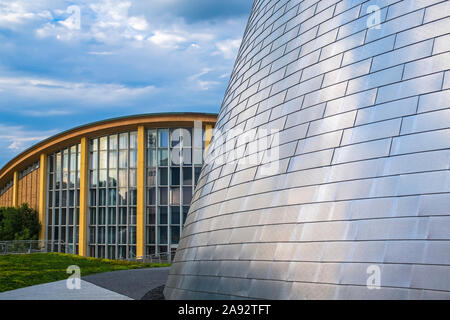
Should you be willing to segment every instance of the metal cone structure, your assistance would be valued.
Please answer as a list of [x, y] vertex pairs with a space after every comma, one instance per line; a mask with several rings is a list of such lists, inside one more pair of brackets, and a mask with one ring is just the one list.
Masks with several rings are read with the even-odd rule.
[[450, 45], [450, 1], [434, 0], [295, 0], [255, 0], [248, 24], [224, 100], [211, 144], [164, 293], [167, 299], [382, 299], [405, 299], [450, 298]]

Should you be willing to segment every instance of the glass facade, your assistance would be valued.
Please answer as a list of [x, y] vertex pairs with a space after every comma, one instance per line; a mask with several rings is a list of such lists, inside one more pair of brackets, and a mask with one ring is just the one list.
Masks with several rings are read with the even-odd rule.
[[49, 243], [49, 251], [78, 254], [79, 226], [79, 210], [80, 188], [80, 145], [78, 144], [54, 153], [48, 156], [48, 170], [47, 217], [47, 240], [54, 241]]
[[195, 186], [201, 171], [203, 160], [203, 153], [202, 132], [195, 134], [193, 128], [160, 128], [147, 130], [146, 139], [146, 216], [145, 221], [146, 255], [165, 253], [176, 249], [180, 238], [181, 230], [187, 215]]
[[133, 131], [101, 137], [89, 141], [89, 183], [88, 210], [88, 252], [91, 257], [99, 257], [113, 259], [123, 259], [136, 258], [136, 217], [137, 195], [137, 132]]
[[87, 139], [86, 166], [82, 160], [81, 143], [55, 152], [47, 156], [47, 193], [46, 240], [51, 240], [47, 250], [56, 252], [79, 253], [80, 219], [80, 176], [82, 170], [86, 169], [86, 256], [111, 259], [135, 259], [138, 253], [147, 256], [172, 252], [177, 248], [196, 185], [202, 169], [204, 146], [204, 130], [201, 126], [193, 127], [177, 127], [147, 128], [143, 130], [142, 152], [143, 168], [142, 215], [143, 221], [142, 236], [137, 236], [138, 208], [138, 129], [114, 133]]

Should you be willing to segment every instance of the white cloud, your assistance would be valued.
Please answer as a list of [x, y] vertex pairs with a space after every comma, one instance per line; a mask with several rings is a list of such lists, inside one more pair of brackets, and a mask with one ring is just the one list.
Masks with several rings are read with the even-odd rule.
[[[0, 77], [0, 90], [5, 92], [0, 94], [0, 99], [10, 99], [15, 97], [19, 100], [24, 99], [33, 99], [41, 103], [45, 103], [51, 106], [60, 105], [61, 107], [52, 109], [47, 115], [64, 115], [74, 113], [81, 110], [72, 108], [73, 103], [84, 105], [90, 108], [101, 107], [109, 107], [144, 97], [149, 97], [157, 93], [158, 89], [154, 86], [150, 85], [139, 87], [130, 87], [119, 84], [110, 84], [88, 83], [62, 81], [42, 78], [20, 77]], [[26, 108], [19, 107], [17, 111], [28, 114], [30, 116], [43, 116], [46, 114], [39, 110], [34, 112], [30, 111]], [[69, 105], [69, 109], [65, 109], [64, 104]]]
[[242, 41], [242, 39], [227, 39], [229, 40], [221, 41], [216, 43], [216, 48], [219, 49], [212, 54], [215, 55], [222, 54], [225, 59], [235, 59], [237, 55], [238, 50]]
[[24, 150], [32, 145], [53, 135], [57, 133], [57, 130], [42, 131], [34, 130], [20, 126], [13, 126], [2, 124], [0, 124], [0, 148], [4, 150], [8, 150], [14, 153], [18, 153]]
[[162, 31], [155, 31], [153, 36], [149, 37], [149, 41], [161, 47], [166, 48], [177, 48], [179, 44], [189, 41], [186, 38], [180, 35], [172, 33], [170, 33]]
[[134, 29], [140, 31], [146, 31], [149, 27], [149, 26], [145, 18], [143, 17], [132, 17], [128, 19], [128, 21], [129, 25]]

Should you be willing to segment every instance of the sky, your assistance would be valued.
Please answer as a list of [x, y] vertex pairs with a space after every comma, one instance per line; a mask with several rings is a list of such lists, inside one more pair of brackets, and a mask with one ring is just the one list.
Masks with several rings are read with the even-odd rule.
[[134, 114], [161, 112], [218, 112], [223, 98], [251, 9], [252, 0], [75, 0], [0, 0], [0, 167], [24, 150], [41, 140], [68, 129], [95, 121]]

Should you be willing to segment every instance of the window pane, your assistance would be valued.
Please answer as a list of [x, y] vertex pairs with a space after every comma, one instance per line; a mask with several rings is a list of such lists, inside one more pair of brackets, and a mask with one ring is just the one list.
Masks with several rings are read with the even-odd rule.
[[119, 139], [119, 148], [122, 149], [128, 149], [128, 134], [126, 133], [122, 133], [124, 134], [120, 134]]
[[158, 207], [158, 224], [168, 224], [168, 207], [162, 206], [164, 207], [159, 206], [161, 207]]
[[156, 130], [148, 130], [147, 142], [147, 146], [150, 147], [156, 147], [156, 143], [157, 139], [156, 134]]
[[117, 151], [110, 151], [109, 154], [109, 168], [117, 168]]
[[158, 178], [159, 185], [168, 185], [168, 169], [166, 168], [160, 168], [159, 171], [159, 180]]
[[180, 168], [171, 168], [171, 185], [180, 185]]
[[183, 184], [186, 185], [192, 185], [192, 167], [183, 167]]
[[182, 159], [181, 155], [182, 153], [182, 149], [179, 149], [174, 148], [170, 149], [170, 157], [171, 165], [174, 166], [179, 166], [181, 163]]
[[137, 182], [136, 169], [131, 169], [129, 172], [129, 186], [131, 187], [135, 187], [137, 186]]
[[156, 203], [156, 188], [149, 188], [148, 191], [148, 196], [147, 201], [149, 205], [155, 205]]
[[135, 150], [131, 150], [130, 153], [130, 162], [129, 167], [132, 168], [137, 168], [137, 151]]
[[109, 171], [109, 187], [116, 187], [117, 185], [117, 171], [116, 169], [112, 169], [110, 170]]
[[158, 228], [159, 234], [159, 243], [162, 244], [167, 244], [168, 238], [167, 240], [168, 234], [168, 227], [166, 226], [161, 226]]
[[169, 134], [167, 129], [158, 129], [158, 147], [163, 148], [167, 148], [168, 146]]
[[179, 225], [180, 223], [180, 208], [177, 206], [172, 206], [170, 207], [171, 211], [171, 219], [170, 224], [173, 225]]
[[159, 150], [158, 155], [158, 162], [160, 166], [168, 166], [168, 150], [166, 149], [161, 149], [163, 150]]
[[182, 130], [181, 128], [182, 142], [183, 147], [191, 147], [192, 145], [192, 129], [190, 128], [183, 128]]
[[117, 135], [113, 135], [109, 137], [109, 149], [112, 150], [116, 150], [118, 148], [117, 139]]
[[151, 168], [147, 170], [147, 186], [155, 186], [156, 184], [156, 168]]
[[181, 143], [180, 130], [178, 129], [170, 129], [170, 147], [175, 147], [179, 148], [181, 147]]
[[108, 204], [111, 206], [115, 206], [116, 204], [116, 197], [117, 193], [116, 189], [109, 189], [108, 192], [109, 196], [108, 197]]
[[119, 205], [126, 205], [127, 203], [127, 190], [126, 188], [122, 188], [120, 189], [119, 190]]
[[177, 225], [176, 227], [171, 227], [171, 244], [178, 244], [180, 239], [180, 229]]
[[126, 187], [127, 185], [127, 170], [125, 169], [120, 169], [119, 172], [119, 186], [122, 187]]
[[183, 190], [183, 204], [187, 205], [191, 205], [190, 204], [192, 200], [192, 188], [190, 187], [184, 187]]
[[192, 163], [192, 149], [190, 148], [184, 148], [183, 151], [183, 164], [186, 165], [191, 165]]
[[138, 139], [137, 132], [131, 132], [130, 135], [130, 149], [137, 149]]
[[119, 168], [128, 168], [128, 151], [126, 150], [124, 150], [119, 152]]
[[148, 149], [147, 154], [147, 166], [150, 167], [155, 167], [157, 166], [156, 157], [156, 150], [154, 149]]
[[100, 149], [101, 150], [107, 150], [107, 137], [102, 137], [99, 139]]
[[148, 207], [147, 210], [146, 224], [148, 224], [152, 225], [156, 223], [156, 207], [152, 206], [153, 207]]
[[168, 203], [168, 188], [166, 187], [163, 187], [159, 188], [159, 203], [162, 205], [167, 205]]
[[178, 187], [174, 188], [171, 188], [170, 191], [170, 203], [171, 205], [175, 205], [180, 204], [180, 188]]

